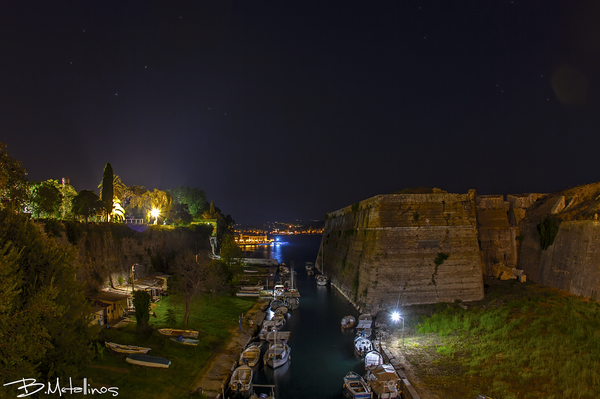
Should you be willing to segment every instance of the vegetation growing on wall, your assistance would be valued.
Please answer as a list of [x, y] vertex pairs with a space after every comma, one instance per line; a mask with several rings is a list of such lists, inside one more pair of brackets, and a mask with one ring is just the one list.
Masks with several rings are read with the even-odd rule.
[[438, 253], [436, 258], [434, 261], [434, 262], [436, 266], [439, 266], [444, 263], [443, 262], [449, 258], [449, 254], [442, 253]]
[[537, 227], [539, 233], [540, 239], [540, 245], [542, 250], [546, 250], [550, 246], [552, 245], [557, 235], [559, 229], [560, 219], [554, 215], [550, 215], [542, 220]]

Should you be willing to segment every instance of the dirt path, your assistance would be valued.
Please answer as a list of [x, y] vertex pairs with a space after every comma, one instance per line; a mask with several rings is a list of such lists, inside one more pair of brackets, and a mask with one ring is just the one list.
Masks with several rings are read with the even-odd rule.
[[401, 366], [408, 380], [419, 395], [421, 399], [442, 399], [439, 395], [433, 392], [420, 380], [414, 367], [406, 358], [404, 354], [405, 349], [398, 345], [402, 338], [400, 334], [394, 333], [382, 341], [383, 344], [387, 346], [387, 350], [391, 353], [394, 358]]
[[256, 330], [256, 326], [260, 324], [265, 317], [265, 313], [260, 310], [265, 301], [258, 301], [252, 309], [245, 315], [241, 331], [237, 328], [231, 331], [232, 335], [229, 343], [222, 349], [218, 352], [215, 352], [209, 365], [202, 370], [195, 380], [192, 387], [192, 391], [198, 392], [200, 388], [205, 395], [209, 398], [215, 398], [222, 392], [229, 377], [242, 351], [254, 336]]

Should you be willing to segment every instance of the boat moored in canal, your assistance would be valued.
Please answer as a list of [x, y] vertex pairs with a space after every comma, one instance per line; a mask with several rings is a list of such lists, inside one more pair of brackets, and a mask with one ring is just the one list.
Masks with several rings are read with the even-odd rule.
[[351, 399], [372, 399], [372, 392], [370, 388], [364, 379], [358, 374], [352, 371], [349, 371], [344, 378], [343, 391], [344, 396]]
[[367, 338], [361, 336], [357, 336], [354, 341], [355, 354], [360, 357], [364, 356], [369, 352], [373, 350], [373, 345], [371, 341]]
[[365, 379], [371, 388], [376, 398], [383, 399], [390, 399], [399, 398], [402, 392], [400, 382], [400, 378], [391, 364], [380, 364], [371, 370], [367, 371]]
[[261, 348], [262, 344], [256, 343], [251, 343], [243, 350], [240, 356], [238, 363], [239, 366], [243, 365], [247, 365], [252, 368], [256, 366], [260, 360], [261, 352]]
[[365, 355], [365, 369], [367, 372], [372, 369], [384, 363], [384, 359], [382, 355], [377, 351], [373, 350], [368, 352]]
[[288, 362], [290, 356], [291, 348], [285, 343], [279, 341], [275, 341], [269, 348], [265, 354], [264, 359], [264, 364], [269, 366], [274, 369], [282, 366]]
[[245, 397], [249, 397], [252, 391], [253, 374], [253, 370], [250, 366], [246, 365], [241, 365], [234, 370], [229, 382], [229, 387], [231, 391], [239, 396]]
[[317, 285], [321, 286], [325, 286], [327, 285], [329, 281], [327, 277], [324, 275], [319, 275], [316, 277], [316, 281]]
[[356, 323], [356, 319], [351, 315], [346, 315], [348, 316], [344, 316], [341, 321], [341, 327], [346, 330], [346, 329], [350, 329], [354, 327]]
[[278, 308], [284, 306], [284, 299], [280, 298], [276, 298], [272, 300], [270, 304], [270, 308], [273, 312], [274, 311]]

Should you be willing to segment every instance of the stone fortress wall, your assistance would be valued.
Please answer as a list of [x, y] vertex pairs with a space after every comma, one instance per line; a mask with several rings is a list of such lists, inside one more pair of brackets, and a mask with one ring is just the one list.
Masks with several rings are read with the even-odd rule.
[[[545, 216], [558, 215], [570, 206], [574, 208], [574, 199], [559, 195], [538, 194], [504, 195], [477, 195], [473, 189], [466, 194], [435, 193], [431, 194], [401, 194], [379, 195], [328, 214], [320, 249], [315, 264], [362, 311], [375, 313], [383, 309], [393, 309], [402, 305], [478, 300], [483, 298], [483, 275], [532, 281], [551, 286], [579, 295], [596, 299], [600, 298], [600, 223], [596, 213], [593, 220], [566, 220], [562, 222], [554, 244], [542, 252], [537, 226]], [[600, 184], [597, 197], [600, 201]]]
[[478, 244], [475, 190], [471, 190], [468, 194], [404, 194], [380, 195], [328, 214], [320, 250], [315, 263], [317, 268], [329, 276], [334, 284], [362, 310], [374, 313], [397, 305], [449, 302], [457, 299], [467, 301], [483, 299], [483, 282], [481, 270], [481, 257]]
[[[551, 286], [579, 296], [600, 300], [600, 222], [599, 218], [600, 208], [600, 183], [595, 183], [564, 190], [545, 197], [529, 210], [521, 223], [522, 246], [519, 256], [519, 268], [523, 270], [531, 280], [541, 284]], [[560, 221], [554, 243], [544, 250], [541, 248], [538, 227], [541, 221], [549, 217], [553, 217]]]

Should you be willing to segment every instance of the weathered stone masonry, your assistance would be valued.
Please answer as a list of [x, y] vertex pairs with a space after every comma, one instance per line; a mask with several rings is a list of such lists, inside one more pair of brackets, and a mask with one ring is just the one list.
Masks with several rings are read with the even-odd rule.
[[361, 310], [372, 312], [405, 304], [423, 304], [458, 300], [469, 301], [483, 299], [483, 290], [481, 258], [478, 244], [475, 191], [471, 190], [468, 194], [418, 194], [380, 195], [328, 214], [323, 238], [316, 264]]

